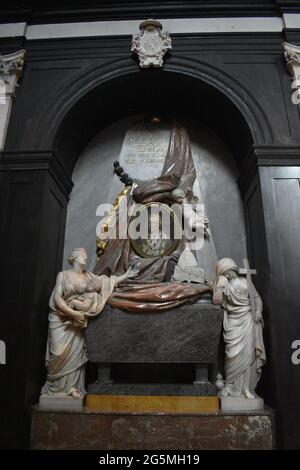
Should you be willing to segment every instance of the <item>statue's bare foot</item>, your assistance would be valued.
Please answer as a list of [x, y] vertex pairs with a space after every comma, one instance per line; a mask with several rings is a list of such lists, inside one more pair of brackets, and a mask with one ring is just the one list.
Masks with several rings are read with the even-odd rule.
[[226, 397], [230, 396], [229, 392], [225, 389], [223, 388], [219, 393], [218, 395], [221, 397]]
[[81, 399], [82, 398], [82, 394], [74, 387], [73, 386], [70, 390], [69, 395], [77, 399]]
[[256, 397], [248, 390], [246, 390], [245, 393], [245, 397], [248, 399], [253, 399]]

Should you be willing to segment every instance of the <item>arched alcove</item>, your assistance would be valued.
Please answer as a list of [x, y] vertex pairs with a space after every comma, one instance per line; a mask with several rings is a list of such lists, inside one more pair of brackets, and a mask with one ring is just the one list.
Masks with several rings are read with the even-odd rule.
[[[199, 121], [176, 114], [171, 116], [186, 127], [191, 139], [193, 156], [206, 212], [210, 221], [210, 226], [214, 239], [218, 257], [231, 256], [241, 265], [246, 254], [246, 239], [243, 207], [239, 189], [237, 183], [238, 169], [231, 150], [215, 132]], [[113, 162], [119, 159], [122, 145], [126, 131], [144, 119], [145, 115], [139, 114], [118, 121], [99, 132], [83, 150], [76, 163], [72, 177], [74, 185], [68, 205], [64, 254], [64, 268], [68, 268], [68, 255], [74, 247], [83, 246], [87, 249], [89, 256], [88, 268], [92, 270], [96, 262], [96, 226], [100, 219], [96, 214], [98, 205], [106, 203], [112, 204], [118, 193], [125, 187], [113, 173]], [[147, 178], [147, 166], [145, 166], [145, 178]]]
[[[19, 127], [18, 139], [13, 139], [13, 132], [7, 140], [7, 153], [3, 163], [6, 167], [4, 191], [7, 195], [4, 216], [11, 213], [11, 221], [17, 220], [22, 225], [26, 240], [25, 257], [19, 265], [18, 249], [24, 250], [19, 241], [19, 233], [9, 227], [3, 250], [15, 283], [24, 278], [27, 283], [14, 307], [17, 317], [27, 319], [33, 335], [28, 336], [28, 348], [33, 359], [32, 368], [36, 371], [28, 392], [26, 406], [36, 403], [45, 377], [44, 356], [47, 341], [48, 311], [49, 299], [57, 273], [62, 267], [68, 195], [70, 191], [70, 182], [77, 160], [78, 166], [74, 173], [74, 191], [80, 190], [76, 174], [81, 162], [80, 156], [87, 145], [93, 145], [93, 141], [101, 131], [105, 132], [116, 123], [139, 114], [159, 113], [166, 121], [176, 117], [184, 124], [189, 121], [194, 125], [188, 128], [194, 145], [204, 141], [204, 128], [210, 133], [210, 142], [218, 143], [214, 157], [218, 162], [218, 155], [223, 157], [220, 168], [224, 165], [231, 175], [230, 184], [235, 185], [234, 192], [242, 219], [241, 201], [236, 182], [252, 144], [262, 143], [269, 138], [268, 127], [258, 107], [239, 84], [212, 67], [171, 58], [162, 70], [139, 70], [136, 64], [126, 62], [118, 68], [115, 60], [102, 70], [98, 65], [74, 75], [74, 79], [68, 88], [67, 80], [56, 84], [56, 88], [45, 99], [36, 114], [24, 117], [24, 125]], [[86, 227], [92, 251], [95, 240], [94, 207], [89, 203], [82, 206], [76, 215], [77, 222], [73, 232], [83, 236], [79, 243], [84, 245], [85, 215], [89, 210], [93, 218], [92, 228]], [[102, 170], [112, 171], [110, 160], [98, 155]], [[224, 222], [225, 212], [220, 215], [220, 226], [213, 229], [215, 238], [223, 236], [221, 216]], [[25, 170], [18, 186], [10, 183], [15, 180], [15, 171], [19, 172], [20, 166]], [[15, 361], [16, 369], [22, 367], [24, 350], [21, 350]], [[11, 309], [11, 300], [8, 287], [4, 303]], [[218, 219], [209, 207], [208, 213], [213, 225]], [[86, 178], [81, 187], [89, 187], [90, 179]], [[8, 395], [17, 387], [16, 382], [12, 382]], [[13, 253], [16, 264], [11, 263], [10, 253]], [[227, 234], [226, 243], [235, 239]], [[28, 292], [35, 293], [28, 302]], [[68, 208], [70, 216], [73, 195]], [[235, 215], [237, 205], [229, 212]], [[238, 226], [237, 222], [231, 221], [231, 227]], [[26, 305], [27, 318], [22, 314]], [[244, 228], [240, 234], [244, 240]], [[18, 150], [11, 156], [12, 149]], [[228, 253], [219, 251], [221, 256]], [[20, 322], [20, 332], [24, 328]], [[261, 204], [258, 198], [254, 203]], [[89, 162], [83, 156], [82, 161]]]
[[[118, 158], [123, 137], [130, 124], [136, 122], [136, 117], [156, 113], [169, 122], [175, 117], [181, 122], [188, 124], [195, 150], [207, 156], [197, 163], [204, 165], [206, 172], [202, 179], [206, 188], [206, 205], [216, 241], [218, 256], [233, 256], [240, 263], [246, 254], [246, 237], [242, 202], [237, 183], [242, 168], [254, 142], [263, 140], [268, 126], [259, 126], [260, 111], [239, 86], [219, 71], [205, 66], [196, 72], [195, 64], [181, 60], [180, 64], [171, 61], [161, 70], [138, 70], [125, 64], [120, 64], [120, 69], [112, 75], [105, 69], [101, 83], [94, 73], [82, 83], [84, 91], [74, 90], [74, 96], [67, 95], [64, 100], [73, 104], [64, 105], [65, 114], [55, 132], [54, 149], [59, 159], [64, 165], [75, 185], [72, 192], [68, 210], [64, 256], [65, 268], [68, 251], [75, 246], [82, 245], [87, 246], [90, 257], [89, 269], [95, 265], [96, 209], [99, 204], [112, 202], [122, 186], [112, 174], [112, 162]], [[230, 221], [224, 219], [226, 203], [232, 206]], [[62, 111], [57, 110], [59, 122]], [[215, 164], [217, 171], [211, 171]]]
[[[252, 103], [249, 96], [235, 83], [222, 76], [214, 70], [215, 77], [210, 77], [208, 73], [196, 75], [193, 69], [185, 68], [183, 73], [180, 67], [172, 64], [162, 70], [143, 70], [129, 69], [126, 74], [121, 68], [112, 78], [109, 73], [99, 84], [95, 86], [95, 78], [87, 91], [80, 93], [77, 82], [76, 102], [74, 96], [65, 97], [60, 107], [57, 103], [57, 115], [54, 119], [55, 123], [49, 123], [49, 136], [44, 145], [53, 145], [55, 152], [71, 176], [78, 157], [83, 149], [98, 132], [117, 121], [136, 114], [145, 113], [158, 113], [168, 117], [179, 115], [201, 122], [215, 132], [229, 147], [239, 167], [241, 167], [253, 143], [263, 142], [269, 131], [268, 127], [256, 103]], [[211, 83], [221, 84], [223, 78], [225, 83], [217, 87]], [[84, 87], [86, 91], [87, 84], [83, 82]]]
[[[69, 251], [76, 246], [84, 246], [88, 249], [90, 261], [88, 268], [93, 270], [96, 259], [95, 247], [97, 222], [96, 211], [100, 203], [112, 203], [122, 186], [112, 172], [112, 163], [119, 158], [121, 145], [126, 131], [142, 117], [157, 114], [165, 121], [171, 122], [174, 118], [186, 127], [191, 138], [193, 153], [198, 172], [203, 173], [201, 177], [206, 207], [216, 244], [218, 257], [229, 256], [235, 258], [239, 264], [247, 254], [244, 215], [241, 195], [237, 183], [242, 168], [254, 142], [263, 141], [265, 128], [259, 126], [259, 120], [245, 102], [247, 98], [246, 94], [236, 86], [235, 90], [227, 86], [215, 77], [206, 80], [191, 73], [172, 69], [172, 65], [162, 70], [138, 70], [112, 77], [89, 89], [77, 99], [69, 97], [73, 104], [64, 116], [55, 134], [54, 149], [56, 154], [73, 180], [74, 185], [68, 206], [63, 267], [67, 267], [67, 259]], [[223, 77], [226, 83], [229, 77]], [[233, 87], [237, 84], [229, 83]]]

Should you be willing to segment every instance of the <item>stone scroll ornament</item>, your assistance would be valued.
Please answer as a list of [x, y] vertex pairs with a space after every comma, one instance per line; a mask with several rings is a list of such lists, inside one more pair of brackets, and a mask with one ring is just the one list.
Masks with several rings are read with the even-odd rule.
[[299, 105], [300, 103], [300, 47], [286, 42], [284, 42], [283, 45], [284, 52], [284, 56], [286, 63], [287, 69], [292, 78], [292, 90], [294, 90], [292, 94], [291, 99], [294, 104]]
[[152, 19], [144, 21], [139, 25], [140, 33], [133, 35], [132, 42], [131, 51], [137, 54], [139, 59], [139, 64], [141, 68], [158, 67], [162, 67], [163, 63], [163, 58], [168, 50], [172, 49], [171, 40], [170, 36], [168, 32], [162, 32], [162, 26], [160, 22]]

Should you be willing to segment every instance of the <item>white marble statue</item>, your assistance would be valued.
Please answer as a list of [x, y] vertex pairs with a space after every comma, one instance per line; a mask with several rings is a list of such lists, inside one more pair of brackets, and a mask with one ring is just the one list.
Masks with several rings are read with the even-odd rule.
[[72, 268], [61, 272], [57, 275], [56, 284], [49, 301], [50, 308], [48, 338], [46, 358], [47, 372], [47, 380], [41, 391], [41, 397], [67, 397], [82, 398], [85, 393], [85, 364], [88, 360], [83, 329], [86, 325], [88, 318], [99, 314], [104, 307], [115, 286], [120, 282], [137, 274], [137, 270], [129, 269], [123, 276], [97, 276], [86, 270], [87, 254], [84, 248], [73, 249], [69, 259]]
[[250, 399], [257, 398], [255, 390], [261, 375], [261, 369], [266, 359], [262, 331], [263, 326], [262, 311], [262, 301], [250, 279], [240, 275], [236, 264], [231, 258], [223, 258], [217, 262], [215, 269], [216, 276], [213, 285], [213, 303], [222, 305], [224, 310], [223, 331], [225, 346], [225, 384], [220, 393], [220, 397], [236, 397]]

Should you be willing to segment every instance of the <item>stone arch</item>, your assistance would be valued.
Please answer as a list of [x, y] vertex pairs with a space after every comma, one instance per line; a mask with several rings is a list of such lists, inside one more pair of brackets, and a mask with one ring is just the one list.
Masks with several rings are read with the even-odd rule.
[[229, 145], [240, 162], [250, 153], [252, 144], [256, 145], [273, 142], [272, 131], [266, 116], [258, 103], [240, 83], [219, 69], [206, 63], [189, 59], [171, 57], [161, 70], [140, 70], [135, 63], [128, 59], [113, 61], [103, 66], [98, 66], [77, 76], [67, 89], [61, 89], [55, 104], [51, 103], [45, 110], [44, 115], [33, 137], [41, 149], [54, 149], [59, 159], [71, 175], [78, 156], [85, 145], [101, 129], [119, 119], [141, 111], [167, 109], [171, 112], [177, 107], [181, 112], [193, 114], [205, 121], [220, 134]]

